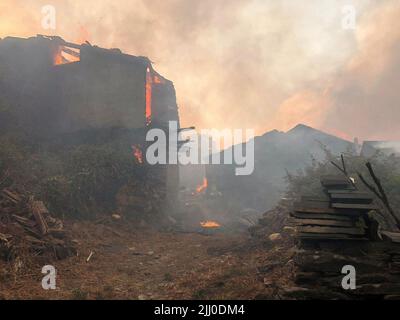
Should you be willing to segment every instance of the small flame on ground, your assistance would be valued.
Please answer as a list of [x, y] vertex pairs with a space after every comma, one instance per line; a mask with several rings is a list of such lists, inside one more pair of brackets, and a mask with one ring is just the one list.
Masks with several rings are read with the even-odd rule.
[[132, 148], [133, 150], [133, 154], [135, 158], [139, 164], [143, 164], [144, 160], [143, 162], [143, 153], [141, 149], [137, 146], [133, 145]]
[[217, 222], [208, 220], [209, 221], [200, 222], [200, 225], [204, 228], [218, 228], [222, 226], [218, 223]]
[[196, 192], [199, 193], [207, 189], [208, 185], [208, 181], [207, 178], [204, 178], [203, 181], [203, 183], [196, 188]]

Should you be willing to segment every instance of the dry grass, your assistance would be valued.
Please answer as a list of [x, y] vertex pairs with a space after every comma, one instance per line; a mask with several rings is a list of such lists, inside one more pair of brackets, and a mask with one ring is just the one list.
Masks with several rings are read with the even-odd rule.
[[[4, 265], [0, 274], [0, 298], [7, 299], [170, 299], [236, 299], [273, 298], [274, 291], [265, 286], [257, 268], [266, 262], [273, 250], [268, 251], [259, 244], [252, 243], [246, 234], [235, 235], [223, 233], [207, 236], [199, 234], [165, 233], [150, 229], [137, 229], [125, 221], [97, 224], [86, 222], [66, 222], [78, 246], [78, 255], [63, 261], [44, 261], [39, 259], [34, 265], [20, 265], [17, 269], [11, 264]], [[57, 290], [44, 291], [41, 287], [41, 267], [46, 264], [53, 264], [57, 270]], [[280, 270], [275, 270], [269, 276], [282, 282], [282, 274], [274, 274]], [[85, 262], [91, 251], [95, 252], [89, 262]]]

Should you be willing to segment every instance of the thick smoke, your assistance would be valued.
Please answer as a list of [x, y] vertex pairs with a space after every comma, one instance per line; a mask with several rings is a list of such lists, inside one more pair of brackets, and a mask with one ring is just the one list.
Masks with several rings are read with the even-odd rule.
[[[271, 0], [151, 0], [76, 1], [68, 0], [2, 0], [0, 4], [0, 38], [8, 35], [29, 36], [37, 34], [57, 34], [70, 41], [86, 40], [103, 47], [119, 47], [126, 53], [149, 56], [155, 64], [155, 68], [175, 83], [183, 125], [195, 125], [199, 128], [255, 128], [258, 134], [274, 128], [286, 130], [300, 122], [346, 137], [358, 136], [362, 139], [386, 138], [400, 138], [400, 130], [396, 122], [400, 114], [396, 104], [398, 93], [395, 88], [399, 75], [399, 2], [395, 0], [347, 0], [329, 1], [311, 0], [307, 1]], [[53, 3], [57, 10], [57, 30], [43, 30], [41, 26], [41, 6]], [[354, 4], [357, 11], [357, 30], [342, 29], [343, 5]]]

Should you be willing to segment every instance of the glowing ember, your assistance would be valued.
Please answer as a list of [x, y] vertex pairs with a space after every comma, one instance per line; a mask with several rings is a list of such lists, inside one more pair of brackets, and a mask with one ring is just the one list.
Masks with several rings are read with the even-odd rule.
[[204, 228], [218, 228], [222, 226], [218, 223], [214, 221], [203, 221], [205, 222], [200, 222], [200, 225]]
[[133, 154], [138, 163], [142, 164], [144, 162], [143, 159], [143, 154], [140, 148], [139, 147], [134, 145], [133, 147], [132, 145], [133, 153]]
[[205, 190], [206, 190], [208, 186], [208, 182], [207, 178], [204, 178], [203, 181], [203, 183], [196, 188], [196, 192], [199, 193], [200, 193]]
[[157, 84], [162, 84], [166, 82], [158, 76], [156, 75], [154, 75], [154, 83]]
[[152, 109], [152, 83], [153, 85], [152, 75], [150, 69], [151, 68], [147, 68], [146, 79], [146, 86], [145, 84], [146, 92], [146, 107], [145, 112], [146, 120], [146, 124], [150, 124], [151, 123]]

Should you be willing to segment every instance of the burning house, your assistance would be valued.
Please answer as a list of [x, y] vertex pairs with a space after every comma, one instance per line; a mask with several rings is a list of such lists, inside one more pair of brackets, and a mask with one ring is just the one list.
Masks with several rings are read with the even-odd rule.
[[[145, 57], [134, 56], [122, 53], [119, 49], [105, 49], [86, 43], [80, 45], [66, 42], [62, 38], [38, 35], [27, 39], [10, 37], [0, 40], [0, 103], [2, 107], [0, 121], [0, 135], [12, 131], [23, 132], [26, 139], [45, 146], [56, 141], [65, 145], [72, 144], [92, 144], [104, 142], [111, 136], [115, 137], [119, 132], [127, 132], [131, 140], [132, 154], [141, 165], [144, 161], [145, 135], [148, 129], [155, 127], [161, 128], [168, 127], [168, 121], [179, 121], [174, 85], [155, 71], [150, 60]], [[178, 188], [178, 167], [174, 165], [150, 167], [162, 177], [161, 181], [166, 191], [165, 198], [171, 200], [175, 198]]]

